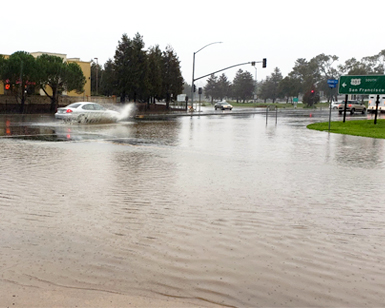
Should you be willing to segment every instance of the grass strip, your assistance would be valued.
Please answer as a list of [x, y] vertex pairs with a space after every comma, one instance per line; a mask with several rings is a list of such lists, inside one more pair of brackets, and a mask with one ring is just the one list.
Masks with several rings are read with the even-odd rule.
[[[378, 119], [376, 124], [374, 124], [374, 120], [357, 120], [347, 121], [344, 123], [340, 121], [336, 122], [331, 122], [330, 127], [330, 132], [334, 133], [350, 135], [366, 137], [375, 138], [380, 138], [385, 139], [385, 119]], [[323, 123], [318, 123], [308, 124], [307, 128], [320, 131], [329, 131], [329, 122], [321, 122]]]

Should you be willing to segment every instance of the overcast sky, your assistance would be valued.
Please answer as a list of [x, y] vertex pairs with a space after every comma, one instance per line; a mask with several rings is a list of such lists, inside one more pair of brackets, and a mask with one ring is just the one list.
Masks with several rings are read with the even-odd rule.
[[[253, 61], [260, 61], [266, 57], [268, 67], [263, 69], [261, 64], [257, 64], [257, 79], [261, 80], [272, 73], [275, 67], [279, 68], [284, 76], [288, 75], [298, 58], [310, 59], [322, 53], [339, 56], [339, 64], [353, 57], [359, 60], [363, 57], [377, 54], [385, 48], [383, 14], [385, 6], [385, 1], [381, 0], [352, 1], [342, 0], [327, 1], [309, 0], [237, 0], [233, 1], [205, 0], [186, 1], [180, 0], [141, 0], [137, 1], [111, 0], [106, 1], [72, 0], [63, 1], [41, 0], [19, 0], [3, 6], [0, 21], [2, 35], [0, 39], [0, 54], [11, 54], [15, 51], [64, 53], [71, 58], [75, 57], [85, 61], [90, 61], [96, 57], [102, 66], [109, 58], [113, 59], [116, 48], [124, 32], [132, 39], [138, 31], [143, 37], [146, 49], [157, 44], [164, 51], [167, 45], [171, 45], [181, 62], [182, 75], [190, 85], [192, 76], [193, 53], [208, 44], [220, 41], [224, 43], [211, 45], [196, 53], [195, 78], [199, 77], [232, 65]], [[249, 64], [222, 72], [232, 81], [238, 69], [248, 70], [255, 77], [256, 70]]]

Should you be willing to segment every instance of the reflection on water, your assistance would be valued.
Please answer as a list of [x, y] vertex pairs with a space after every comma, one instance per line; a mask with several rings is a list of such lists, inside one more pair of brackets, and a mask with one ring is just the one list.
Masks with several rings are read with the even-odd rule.
[[[36, 293], [51, 284], [59, 288], [75, 288], [134, 295], [160, 294], [164, 296], [200, 299], [206, 304], [241, 307], [272, 306], [382, 306], [385, 299], [383, 228], [385, 220], [385, 211], [381, 201], [385, 196], [380, 184], [384, 179], [384, 140], [330, 134], [305, 129], [310, 118], [279, 118], [277, 126], [273, 120], [267, 123], [263, 115], [187, 118], [154, 122], [127, 122], [92, 126], [59, 124], [50, 118], [31, 118], [21, 121], [0, 119], [0, 171], [0, 239], [1, 283], [5, 286], [19, 284], [36, 288]], [[5, 137], [9, 135], [63, 135], [69, 142], [32, 141]]]

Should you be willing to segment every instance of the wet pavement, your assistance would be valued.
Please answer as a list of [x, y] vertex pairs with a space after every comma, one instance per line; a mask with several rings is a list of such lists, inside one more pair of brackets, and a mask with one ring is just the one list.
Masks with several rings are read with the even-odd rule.
[[[296, 112], [258, 113], [219, 112], [212, 114], [145, 121], [133, 119], [118, 123], [85, 125], [60, 123], [51, 116], [39, 115], [26, 116], [0, 115], [0, 261], [0, 297], [6, 307], [15, 301], [12, 291], [15, 285], [42, 293], [48, 289], [63, 290], [74, 289], [91, 290], [96, 298], [108, 293], [142, 296], [160, 295], [166, 299], [186, 298], [215, 306], [247, 307], [266, 306], [352, 306], [369, 307], [382, 306], [385, 300], [385, 249], [383, 244], [385, 213], [382, 203], [384, 196], [385, 140], [333, 134], [306, 129], [306, 124], [328, 120], [329, 112], [325, 111]], [[346, 119], [366, 119], [373, 115], [353, 115]], [[343, 119], [334, 111], [332, 120]]]

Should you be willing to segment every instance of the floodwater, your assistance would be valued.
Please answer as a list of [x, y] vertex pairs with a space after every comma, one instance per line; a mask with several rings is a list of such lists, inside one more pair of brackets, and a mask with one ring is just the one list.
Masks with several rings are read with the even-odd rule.
[[46, 288], [92, 290], [97, 298], [99, 293], [127, 294], [135, 296], [190, 299], [197, 305], [240, 307], [326, 307], [380, 307], [385, 303], [385, 188], [385, 140], [333, 134], [308, 130], [306, 124], [329, 119], [310, 116], [284, 116], [265, 118], [264, 114], [219, 116], [183, 117], [166, 121], [133, 121], [96, 125], [63, 124], [48, 116], [0, 116], [0, 306], [11, 305], [17, 294], [4, 292], [14, 285], [40, 292]]

